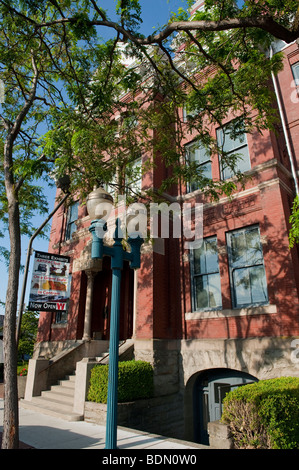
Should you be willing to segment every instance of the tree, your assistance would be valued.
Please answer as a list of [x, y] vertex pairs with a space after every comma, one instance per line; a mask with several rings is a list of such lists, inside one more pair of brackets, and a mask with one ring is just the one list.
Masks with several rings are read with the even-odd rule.
[[[21, 236], [20, 211], [29, 217], [30, 211], [37, 209], [36, 201], [29, 198], [35, 178], [47, 175], [54, 169], [57, 175], [72, 173], [72, 191], [89, 192], [91, 183], [110, 182], [116, 170], [130, 166], [132, 176], [134, 172], [132, 149], [153, 148], [168, 168], [168, 176], [162, 183], [161, 192], [167, 184], [196, 177], [212, 196], [216, 197], [222, 192], [229, 194], [235, 188], [232, 184], [207, 180], [198, 165], [181, 165], [183, 153], [180, 137], [187, 129], [196, 130], [203, 145], [214, 153], [219, 153], [228, 167], [235, 169], [237, 156], [230, 156], [210, 137], [209, 128], [214, 123], [220, 123], [232, 111], [236, 117], [230, 133], [234, 137], [240, 132], [275, 127], [275, 113], [272, 106], [273, 98], [268, 82], [271, 72], [277, 73], [282, 65], [279, 53], [270, 58], [266, 54], [274, 37], [289, 42], [297, 39], [299, 30], [299, 13], [297, 0], [247, 0], [240, 6], [233, 0], [207, 0], [205, 11], [197, 12], [192, 19], [181, 9], [173, 15], [168, 24], [147, 37], [141, 34], [142, 11], [138, 0], [118, 0], [116, 7], [118, 21], [112, 21], [96, 0], [22, 0], [10, 2], [0, 0], [1, 42], [1, 63], [0, 78], [5, 85], [6, 102], [2, 105], [1, 158], [4, 178], [0, 183], [6, 187], [1, 197], [1, 217], [8, 222], [10, 241], [9, 276], [6, 304], [4, 335], [5, 355], [10, 359], [5, 370], [6, 398], [2, 447], [7, 448], [17, 447], [18, 437], [15, 331]], [[98, 38], [102, 27], [115, 31], [115, 38], [105, 43]], [[177, 110], [184, 107], [194, 116], [187, 123], [179, 121]], [[115, 185], [123, 190], [127, 184], [121, 170]], [[118, 96], [126, 91], [131, 93], [130, 103], [120, 103]], [[123, 55], [137, 63], [135, 68], [123, 66]], [[37, 141], [39, 134], [50, 129], [43, 141]], [[107, 154], [114, 157], [108, 162]]]
[[26, 355], [32, 356], [34, 350], [34, 346], [36, 339], [38, 324], [38, 318], [35, 312], [27, 311], [23, 313], [21, 324], [21, 334], [19, 340], [18, 355], [22, 357]]
[[[221, 156], [222, 163], [234, 172], [238, 161], [238, 155], [228, 155], [217, 141], [211, 137], [211, 125], [221, 126], [226, 116], [234, 115], [230, 131], [233, 137], [245, 131], [275, 129], [278, 116], [274, 104], [274, 97], [269, 81], [272, 72], [277, 73], [281, 67], [281, 54], [276, 54], [270, 59], [268, 52], [275, 37], [290, 41], [297, 37], [298, 4], [294, 1], [286, 2], [275, 1], [265, 2], [247, 1], [239, 8], [234, 1], [206, 1], [204, 11], [196, 12], [190, 22], [189, 13], [180, 9], [160, 31], [146, 37], [139, 33], [140, 18], [140, 4], [136, 0], [118, 1], [117, 7], [119, 22], [112, 22], [105, 11], [92, 1], [88, 3], [89, 10], [81, 13], [80, 22], [96, 36], [98, 27], [105, 26], [115, 30], [116, 38], [103, 47], [110, 60], [99, 60], [100, 65], [93, 80], [93, 88], [88, 90], [90, 102], [94, 104], [86, 108], [78, 107], [76, 99], [72, 111], [68, 110], [68, 115], [57, 113], [55, 125], [46, 137], [44, 151], [49, 155], [59, 154], [56, 164], [57, 172], [71, 169], [73, 177], [77, 171], [78, 178], [72, 189], [89, 191], [95, 182], [110, 182], [118, 167], [118, 174], [138, 156], [131, 150], [130, 155], [123, 149], [154, 149], [154, 154], [161, 156], [169, 169], [168, 176], [163, 182], [161, 190], [178, 179], [182, 182], [196, 177], [200, 187], [206, 188], [207, 194], [217, 197], [222, 193], [229, 194], [235, 189], [236, 183], [208, 180], [197, 164], [181, 165], [185, 151], [181, 144], [183, 134], [196, 129], [201, 144], [212, 154]], [[55, 25], [79, 22], [78, 16], [64, 14], [62, 18], [55, 20]], [[178, 114], [178, 109], [183, 107], [188, 110], [190, 118], [186, 124]], [[119, 96], [124, 92], [126, 85], [131, 94], [130, 100], [120, 103]], [[121, 64], [125, 58], [134, 59], [134, 66], [123, 68]], [[54, 22], [36, 24], [36, 28], [44, 29]], [[243, 180], [243, 174], [236, 173], [236, 182]], [[112, 98], [109, 102], [103, 100], [104, 93]], [[123, 187], [123, 177], [115, 183]], [[138, 119], [138, 127], [129, 125]], [[83, 167], [86, 177], [82, 180], [81, 173]], [[105, 153], [112, 157], [108, 163]], [[159, 102], [159, 96], [168, 98]], [[149, 75], [152, 79], [148, 87]]]
[[[2, 443], [2, 448], [14, 448], [18, 446], [18, 404], [16, 371], [17, 365], [16, 334], [16, 319], [18, 284], [21, 252], [21, 232], [30, 233], [31, 226], [30, 221], [32, 214], [38, 211], [44, 213], [47, 208], [46, 201], [35, 180], [48, 175], [53, 165], [39, 150], [39, 140], [41, 129], [46, 127], [49, 123], [53, 109], [60, 105], [64, 107], [64, 99], [58, 81], [68, 77], [69, 89], [72, 89], [72, 81], [76, 80], [76, 92], [80, 93], [81, 88], [84, 84], [83, 80], [76, 71], [79, 63], [73, 51], [76, 47], [76, 39], [70, 28], [65, 28], [63, 36], [59, 35], [60, 31], [51, 30], [46, 37], [40, 30], [36, 31], [34, 27], [19, 15], [16, 16], [12, 10], [1, 4], [0, 9], [1, 35], [0, 48], [1, 63], [0, 67], [1, 79], [5, 86], [5, 103], [2, 104], [0, 138], [0, 163], [3, 170], [1, 174], [1, 199], [0, 214], [2, 223], [8, 226], [10, 245], [9, 255], [8, 282], [5, 310], [4, 333], [4, 346], [5, 364], [4, 375], [6, 394], [4, 413], [4, 429]], [[51, 4], [32, 5], [37, 18], [44, 20], [53, 14]], [[32, 12], [31, 6], [16, 1], [13, 6], [24, 6], [27, 12]]]
[[293, 248], [296, 243], [299, 243], [299, 198], [297, 195], [293, 202], [292, 211], [289, 221], [291, 225], [291, 227], [289, 235], [289, 242], [290, 248]]
[[[21, 54], [16, 55], [16, 64], [10, 54], [14, 53], [14, 41], [7, 20], [6, 27], [1, 30], [1, 48], [2, 64], [5, 60], [5, 71], [2, 76], [6, 75], [6, 84], [8, 96], [1, 115], [2, 124], [1, 135], [2, 150], [1, 159], [5, 189], [5, 193], [2, 192], [2, 203], [1, 212], [8, 221], [10, 245], [8, 287], [6, 297], [6, 302], [4, 328], [4, 353], [6, 360], [4, 375], [7, 397], [4, 413], [4, 422], [3, 447], [11, 448], [18, 446], [18, 434], [15, 424], [18, 420], [17, 413], [17, 387], [16, 376], [17, 356], [15, 338], [15, 334], [18, 282], [20, 267], [21, 245], [20, 204], [25, 204], [28, 212], [30, 206], [25, 200], [30, 199], [28, 190], [30, 185], [24, 184], [25, 178], [31, 171], [27, 166], [38, 162], [32, 160], [32, 143], [34, 146], [34, 136], [38, 122], [32, 111], [39, 112], [34, 105], [37, 93], [38, 79], [38, 70], [35, 57], [29, 52], [26, 61], [24, 52], [21, 59]], [[13, 433], [12, 429], [16, 429]]]

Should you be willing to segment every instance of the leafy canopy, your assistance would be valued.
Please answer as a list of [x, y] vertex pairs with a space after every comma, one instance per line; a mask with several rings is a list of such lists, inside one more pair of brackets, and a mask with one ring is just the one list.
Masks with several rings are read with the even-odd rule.
[[[22, 100], [30, 89], [34, 63], [39, 72], [38, 87], [39, 96], [23, 124], [27, 124], [30, 143], [20, 134], [20, 164], [14, 163], [15, 178], [47, 173], [52, 168], [56, 177], [66, 172], [72, 176], [72, 191], [87, 194], [94, 184], [103, 183], [116, 186], [122, 192], [126, 190], [126, 171], [131, 171], [137, 158], [143, 155], [144, 171], [155, 164], [155, 158], [162, 158], [167, 170], [160, 189], [165, 190], [171, 183], [197, 179], [201, 187], [215, 197], [223, 192], [230, 193], [236, 185], [225, 181], [207, 180], [199, 166], [181, 164], [186, 151], [182, 145], [182, 137], [195, 132], [213, 159], [220, 155], [223, 162], [234, 171], [239, 156], [226, 154], [211, 134], [212, 126], [219, 127], [230, 119], [232, 137], [256, 129], [275, 128], [276, 112], [269, 83], [271, 72], [277, 73], [282, 66], [281, 54], [269, 58], [269, 49], [273, 38], [296, 31], [298, 14], [298, 2], [274, 0], [262, 1], [206, 0], [204, 10], [198, 11], [192, 17], [181, 8], [173, 14], [168, 23], [149, 36], [142, 35], [142, 2], [135, 0], [118, 0], [115, 5], [116, 21], [96, 2], [91, 0], [71, 1], [24, 0], [11, 2], [0, 1], [3, 26], [1, 57], [2, 67], [0, 77], [6, 84], [6, 98], [4, 118], [11, 123], [21, 110]], [[114, 31], [114, 38], [104, 41], [101, 37], [103, 27]], [[184, 123], [181, 108], [187, 109], [190, 118]], [[37, 136], [42, 124], [44, 137], [39, 141]], [[242, 175], [236, 174], [236, 181], [242, 180]]]

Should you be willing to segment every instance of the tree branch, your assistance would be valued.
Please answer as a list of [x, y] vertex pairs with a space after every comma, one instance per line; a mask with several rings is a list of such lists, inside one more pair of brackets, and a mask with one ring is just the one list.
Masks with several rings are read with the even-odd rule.
[[[206, 20], [200, 21], [186, 21], [174, 22], [167, 25], [165, 29], [158, 34], [149, 36], [146, 38], [141, 38], [136, 36], [117, 23], [106, 20], [90, 20], [89, 24], [95, 26], [104, 26], [109, 27], [120, 33], [129, 40], [136, 42], [142, 45], [147, 45], [158, 44], [167, 39], [175, 32], [186, 31], [223, 31], [242, 28], [259, 28], [271, 34], [275, 37], [289, 43], [295, 41], [299, 36], [299, 29], [291, 31], [275, 21], [268, 15], [263, 17], [232, 18], [219, 21], [210, 21]], [[36, 24], [36, 28], [41, 28], [57, 24], [74, 23], [78, 20], [75, 18], [64, 18], [42, 23]]]
[[107, 19], [103, 11], [104, 10], [102, 10], [98, 7], [96, 2], [95, 0], [91, 0], [91, 4], [92, 3], [94, 7], [96, 12], [100, 15], [102, 19], [106, 21]]
[[[294, 21], [293, 26], [290, 30], [285, 27], [274, 20], [272, 16], [268, 15], [264, 15], [252, 17], [244, 17], [224, 19], [219, 21], [202, 20], [200, 21], [181, 21], [169, 23], [160, 33], [148, 36], [147, 38], [143, 38], [136, 36], [119, 24], [108, 20], [101, 9], [98, 8], [95, 1], [91, 0], [96, 12], [101, 16], [102, 20], [89, 20], [89, 26], [105, 26], [111, 28], [120, 33], [126, 38], [132, 41], [137, 42], [141, 45], [145, 45], [158, 44], [165, 40], [175, 32], [184, 31], [222, 31], [241, 28], [259, 28], [271, 34], [275, 37], [289, 43], [295, 41], [299, 36], [299, 27], [298, 22]], [[4, 1], [0, 0], [0, 3], [10, 10], [13, 14], [18, 15], [27, 20], [37, 28], [42, 28], [58, 24], [77, 23], [77, 17], [71, 17], [68, 18], [64, 17], [59, 19], [38, 23], [12, 7]]]
[[199, 51], [203, 54], [206, 59], [212, 63], [217, 65], [226, 75], [230, 83], [231, 89], [233, 94], [238, 98], [240, 102], [244, 103], [244, 97], [240, 96], [235, 90], [235, 87], [229, 71], [222, 63], [214, 59], [202, 46], [199, 42], [192, 34], [189, 30], [187, 33], [193, 43], [198, 47]]
[[7, 132], [8, 131], [9, 131], [11, 127], [11, 123], [0, 114], [0, 118], [2, 122], [3, 126]]
[[288, 43], [296, 40], [299, 35], [299, 29], [291, 31], [273, 20], [272, 16], [262, 16], [260, 17], [234, 18], [217, 21], [209, 21], [205, 20], [201, 21], [188, 21], [174, 22], [167, 25], [165, 29], [156, 35], [152, 35], [142, 41], [146, 41], [147, 44], [150, 44], [162, 41], [168, 38], [173, 33], [177, 31], [190, 31], [194, 30], [205, 31], [222, 31], [241, 28], [259, 28]]
[[176, 73], [186, 82], [196, 91], [198, 90], [198, 87], [185, 75], [180, 71], [178, 67], [176, 67], [172, 59], [171, 55], [168, 50], [164, 47], [162, 43], [160, 43], [159, 46], [163, 52], [164, 52], [168, 59], [169, 63], [171, 67], [174, 71]]
[[[15, 185], [15, 190], [17, 194], [23, 184], [25, 180], [26, 176], [25, 174], [25, 176], [21, 176], [18, 181], [17, 181]], [[42, 154], [36, 161], [37, 164], [41, 162], [49, 161], [45, 155], [46, 154]]]
[[32, 65], [34, 74], [33, 79], [32, 86], [28, 99], [26, 100], [22, 109], [18, 115], [11, 130], [11, 136], [12, 142], [15, 140], [18, 134], [21, 127], [23, 121], [30, 109], [35, 98], [38, 80], [39, 73], [33, 56], [32, 57]]

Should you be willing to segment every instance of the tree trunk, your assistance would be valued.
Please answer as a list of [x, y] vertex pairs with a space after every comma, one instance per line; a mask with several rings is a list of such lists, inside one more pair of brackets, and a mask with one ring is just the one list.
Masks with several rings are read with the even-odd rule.
[[19, 133], [23, 122], [31, 108], [35, 99], [39, 73], [33, 55], [32, 57], [32, 67], [34, 72], [31, 91], [25, 100], [24, 105], [16, 118], [13, 125], [4, 120], [3, 124], [7, 132], [7, 135], [4, 148], [4, 156], [3, 163], [6, 194], [8, 205], [8, 218], [10, 246], [9, 272], [6, 299], [3, 337], [4, 355], [4, 379], [5, 393], [3, 427], [2, 446], [3, 449], [13, 449], [18, 448], [19, 444], [18, 390], [17, 387], [17, 363], [16, 322], [18, 296], [19, 276], [21, 256], [21, 240], [20, 217], [18, 193], [22, 183], [21, 177], [17, 185], [14, 179], [14, 165], [13, 156], [14, 144]]
[[18, 400], [17, 379], [17, 358], [16, 335], [16, 318], [18, 295], [19, 276], [21, 252], [20, 220], [18, 196], [15, 191], [12, 172], [12, 166], [7, 164], [11, 153], [11, 146], [8, 142], [5, 149], [5, 155], [4, 166], [6, 192], [8, 203], [10, 250], [10, 255], [8, 283], [6, 298], [3, 338], [4, 354], [4, 382], [5, 390], [2, 449], [13, 449], [18, 448], [19, 444]]

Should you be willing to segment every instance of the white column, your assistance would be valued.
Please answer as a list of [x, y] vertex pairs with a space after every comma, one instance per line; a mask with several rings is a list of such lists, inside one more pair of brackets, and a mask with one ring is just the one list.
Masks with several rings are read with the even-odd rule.
[[91, 339], [91, 326], [92, 310], [93, 292], [94, 282], [94, 278], [96, 274], [96, 272], [91, 270], [86, 270], [85, 272], [87, 276], [87, 282], [86, 299], [85, 308], [84, 327], [83, 340], [86, 341], [90, 341]]

